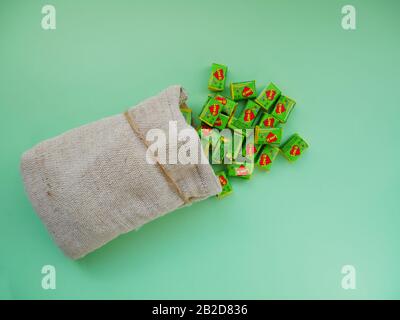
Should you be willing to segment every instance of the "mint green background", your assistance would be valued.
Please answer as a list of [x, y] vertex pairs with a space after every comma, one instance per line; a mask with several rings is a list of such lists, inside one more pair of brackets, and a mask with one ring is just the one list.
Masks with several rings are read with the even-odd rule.
[[[387, 299], [400, 298], [399, 121], [400, 114], [399, 65], [400, 1], [230, 1], [223, 4], [217, 1], [50, 1], [57, 8], [57, 31], [45, 31], [40, 28], [41, 8], [47, 1], [1, 0], [0, 8], [0, 298], [294, 298]], [[24, 192], [19, 172], [19, 161], [21, 153], [40, 141], [77, 126], [120, 112], [171, 84], [180, 83], [186, 87], [190, 96], [189, 104], [198, 112], [205, 98], [210, 64], [215, 61], [229, 65], [229, 81], [256, 80], [260, 88], [272, 80], [298, 103], [284, 131], [285, 137], [298, 131], [312, 146], [300, 161], [290, 165], [280, 155], [270, 173], [259, 172], [249, 181], [233, 180], [234, 195], [220, 201], [213, 198], [177, 211], [119, 238], [78, 262], [67, 259], [54, 244], [34, 212]], [[341, 6], [352, 3], [357, 8], [357, 31], [346, 31], [341, 28]], [[41, 289], [41, 269], [47, 263], [57, 268], [57, 289], [49, 292]], [[341, 267], [346, 264], [354, 265], [357, 271], [357, 290], [341, 289]]]

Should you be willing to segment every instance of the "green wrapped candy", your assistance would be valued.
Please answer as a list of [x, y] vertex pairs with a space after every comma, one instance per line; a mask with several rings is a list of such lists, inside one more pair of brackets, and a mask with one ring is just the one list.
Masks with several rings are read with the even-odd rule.
[[247, 123], [244, 122], [237, 118], [233, 116], [232, 116], [229, 121], [228, 123], [228, 127], [234, 130], [251, 129], [251, 124]]
[[255, 133], [254, 143], [257, 144], [266, 144], [279, 145], [281, 141], [282, 135], [282, 128], [278, 127], [279, 128], [261, 128], [258, 126], [256, 126]]
[[280, 121], [270, 114], [265, 112], [261, 117], [258, 126], [261, 128], [273, 128], [278, 126]]
[[242, 163], [235, 163], [227, 165], [228, 172], [228, 176], [234, 176], [249, 179], [251, 176], [253, 172], [254, 168], [254, 163], [244, 162]]
[[208, 156], [209, 154], [210, 146], [213, 144], [217, 144], [221, 137], [217, 129], [215, 129], [211, 127], [204, 123], [203, 123], [197, 128], [197, 132], [199, 136], [201, 144], [205, 154]]
[[261, 149], [262, 149], [263, 145], [256, 144], [252, 143], [247, 143], [243, 145], [242, 151], [242, 155], [249, 161], [254, 161], [256, 158]]
[[226, 76], [227, 72], [227, 66], [220, 64], [213, 63], [211, 67], [211, 74], [208, 83], [208, 89], [212, 91], [223, 91], [225, 87]]
[[281, 150], [284, 156], [291, 162], [295, 162], [303, 153], [309, 146], [307, 142], [296, 133], [296, 134], [292, 135], [283, 145], [281, 148]]
[[251, 80], [253, 81], [248, 81], [235, 83], [231, 83], [230, 88], [231, 92], [231, 96], [233, 100], [238, 101], [238, 100], [251, 99], [256, 97], [256, 85], [255, 80]]
[[221, 95], [216, 95], [214, 98], [222, 104], [222, 110], [221, 112], [229, 116], [229, 117], [233, 116], [235, 112], [238, 105], [238, 103]]
[[281, 96], [277, 102], [271, 114], [276, 118], [282, 123], [286, 123], [287, 120], [296, 103], [295, 101], [285, 96]]
[[238, 118], [240, 121], [246, 124], [246, 127], [251, 128], [255, 122], [255, 120], [260, 110], [260, 106], [253, 101], [252, 100], [248, 100], [245, 107], [240, 114]]
[[218, 129], [221, 130], [225, 129], [229, 121], [229, 116], [224, 114], [220, 113], [217, 118], [215, 122], [213, 127]]
[[232, 186], [227, 177], [224, 171], [219, 171], [221, 172], [216, 173], [217, 176], [221, 185], [222, 189], [221, 193], [215, 196], [220, 199], [232, 193], [233, 191], [233, 190]]
[[232, 162], [234, 155], [233, 143], [234, 139], [230, 136], [228, 137], [221, 134], [221, 137], [218, 143], [212, 151], [212, 163], [215, 164], [223, 164], [232, 163]]
[[265, 170], [270, 170], [271, 167], [274, 160], [279, 152], [279, 148], [274, 146], [269, 145], [265, 145], [262, 150], [259, 154], [256, 162], [257, 166]]
[[200, 120], [210, 126], [213, 126], [219, 115], [222, 109], [221, 103], [218, 101], [213, 97], [208, 97], [208, 98], [205, 104], [199, 117]]
[[274, 105], [278, 98], [280, 97], [281, 93], [280, 89], [274, 84], [270, 83], [260, 94], [255, 100], [255, 102], [259, 104], [260, 106], [264, 108], [264, 110], [268, 112], [270, 108]]

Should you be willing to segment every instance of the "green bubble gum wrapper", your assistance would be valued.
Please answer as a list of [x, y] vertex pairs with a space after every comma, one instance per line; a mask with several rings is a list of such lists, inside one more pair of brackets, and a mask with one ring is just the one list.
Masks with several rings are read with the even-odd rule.
[[281, 141], [282, 137], [282, 128], [278, 127], [279, 128], [262, 128], [256, 125], [254, 142], [257, 144], [266, 144], [279, 145]]
[[216, 173], [217, 176], [221, 185], [222, 189], [221, 193], [217, 194], [216, 197], [220, 199], [232, 193], [233, 191], [232, 185], [231, 184], [224, 171], [219, 171], [221, 172]]
[[274, 117], [278, 119], [281, 123], [286, 123], [286, 122], [296, 103], [295, 101], [291, 99], [286, 96], [281, 96], [278, 100], [271, 113]]
[[211, 67], [211, 72], [210, 77], [208, 83], [208, 89], [212, 91], [223, 91], [225, 87], [225, 84], [227, 72], [227, 66], [220, 64], [213, 63]]
[[255, 102], [259, 104], [264, 110], [268, 112], [275, 103], [279, 98], [281, 94], [281, 91], [275, 84], [271, 83], [265, 88], [264, 88], [257, 98], [256, 97]]
[[280, 149], [285, 158], [291, 162], [296, 162], [309, 146], [308, 143], [296, 133], [296, 134], [292, 135], [282, 146]]
[[232, 99], [236, 101], [255, 98], [257, 94], [256, 91], [256, 86], [255, 79], [251, 81], [239, 82], [235, 83], [231, 83], [230, 87]]

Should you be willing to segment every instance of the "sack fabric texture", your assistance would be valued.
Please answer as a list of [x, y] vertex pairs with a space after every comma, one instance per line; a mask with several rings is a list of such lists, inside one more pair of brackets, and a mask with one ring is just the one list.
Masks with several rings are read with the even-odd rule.
[[[97, 121], [69, 131], [59, 136], [42, 142], [23, 154], [21, 161], [21, 171], [26, 190], [35, 210], [60, 248], [71, 258], [78, 259], [95, 250], [119, 235], [133, 230], [154, 219], [181, 207], [206, 198], [221, 192], [221, 186], [209, 163], [197, 164], [171, 164], [149, 163], [146, 159], [147, 144], [145, 138], [148, 130], [155, 128], [163, 130], [167, 135], [167, 151], [169, 147], [168, 127], [170, 121], [176, 121], [178, 131], [184, 129], [195, 130], [185, 122], [179, 108], [186, 100], [187, 96], [182, 86], [171, 86], [157, 95], [144, 101], [126, 112]], [[175, 147], [184, 144], [179, 141]], [[196, 143], [200, 144], [196, 135]]]

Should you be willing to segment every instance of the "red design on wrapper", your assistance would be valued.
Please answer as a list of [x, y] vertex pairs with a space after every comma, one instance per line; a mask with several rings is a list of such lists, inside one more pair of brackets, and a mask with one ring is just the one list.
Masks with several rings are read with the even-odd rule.
[[242, 165], [238, 167], [236, 171], [237, 176], [243, 176], [248, 175], [249, 172], [247, 168], [243, 165]]
[[219, 176], [219, 179], [221, 186], [225, 186], [227, 183], [227, 181], [224, 176], [220, 175], [222, 176]]
[[274, 125], [275, 119], [271, 117], [266, 119], [265, 119], [263, 123], [265, 127], [273, 127]]
[[269, 132], [266, 138], [266, 140], [268, 143], [272, 143], [276, 141], [277, 141], [277, 137], [274, 133], [270, 132], [270, 134]]
[[270, 158], [267, 154], [262, 154], [260, 158], [259, 163], [261, 166], [265, 166], [271, 163], [272, 162]]
[[247, 87], [244, 87], [242, 92], [242, 96], [247, 97], [252, 95], [253, 94], [253, 90], [250, 88], [246, 86]]
[[292, 146], [292, 147], [290, 151], [290, 155], [295, 156], [297, 156], [301, 154], [300, 148], [296, 145]]
[[247, 156], [251, 156], [255, 154], [257, 151], [255, 145], [254, 145], [250, 143], [250, 145], [249, 143], [246, 147], [246, 154]]
[[201, 130], [202, 136], [206, 137], [206, 136], [210, 135], [212, 128], [209, 127], [205, 125], [202, 125]]
[[214, 116], [218, 115], [220, 106], [218, 104], [214, 104], [210, 106], [209, 109], [210, 113]]
[[268, 100], [272, 101], [274, 98], [276, 94], [276, 91], [274, 90], [268, 90], [265, 92]]
[[218, 80], [223, 80], [224, 78], [224, 74], [223, 69], [219, 69], [215, 71], [213, 75], [214, 75], [214, 77]]
[[278, 114], [284, 113], [286, 110], [284, 104], [280, 103], [278, 103], [276, 107], [275, 113], [276, 112]]
[[219, 96], [218, 96], [214, 98], [218, 101], [219, 101], [224, 105], [226, 105], [227, 101], [226, 98]]
[[252, 110], [247, 110], [245, 111], [244, 120], [245, 122], [249, 122], [253, 120], [255, 117], [255, 116]]
[[218, 117], [215, 122], [214, 125], [215, 126], [221, 126], [222, 125], [222, 121], [220, 117]]

